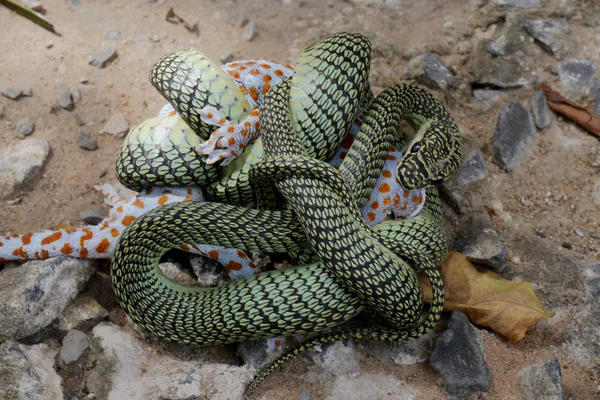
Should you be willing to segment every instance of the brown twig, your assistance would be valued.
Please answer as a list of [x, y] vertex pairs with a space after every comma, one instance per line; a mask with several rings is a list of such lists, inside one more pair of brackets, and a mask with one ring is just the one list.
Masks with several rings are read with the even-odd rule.
[[572, 120], [593, 134], [600, 137], [600, 118], [595, 117], [584, 107], [572, 102], [543, 83], [540, 88], [545, 94], [549, 107], [556, 112]]

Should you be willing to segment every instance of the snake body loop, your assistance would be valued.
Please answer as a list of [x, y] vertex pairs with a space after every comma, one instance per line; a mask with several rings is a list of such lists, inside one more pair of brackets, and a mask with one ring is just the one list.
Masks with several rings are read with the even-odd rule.
[[[132, 320], [162, 339], [183, 343], [211, 344], [321, 331], [337, 326], [365, 309], [379, 316], [382, 326], [330, 333], [310, 340], [265, 370], [248, 390], [252, 390], [274, 367], [312, 345], [347, 338], [367, 338], [399, 341], [417, 337], [433, 327], [443, 307], [443, 286], [437, 268], [447, 250], [439, 199], [435, 188], [428, 188], [425, 206], [418, 216], [404, 221], [388, 221], [372, 228], [364, 221], [358, 207], [366, 203], [392, 144], [407, 143], [397, 128], [402, 118], [408, 118], [417, 130], [418, 140], [409, 142], [407, 158], [397, 172], [416, 175], [396, 178], [410, 185], [435, 182], [451, 174], [460, 158], [456, 125], [440, 103], [421, 89], [408, 85], [394, 86], [373, 99], [367, 86], [369, 42], [360, 35], [338, 34], [308, 47], [295, 71], [299, 74], [270, 89], [260, 107], [261, 138], [236, 161], [225, 168], [198, 165], [195, 177], [182, 177], [178, 168], [202, 164], [202, 157], [179, 160], [180, 153], [193, 146], [189, 128], [178, 137], [188, 144], [168, 151], [159, 140], [141, 142], [142, 134], [129, 139], [119, 159], [119, 171], [136, 186], [163, 180], [159, 164], [144, 158], [153, 151], [178, 182], [201, 182], [209, 198], [233, 203], [184, 203], [158, 208], [135, 220], [122, 235], [116, 247], [111, 269], [113, 286], [120, 303]], [[300, 253], [310, 249], [320, 261], [281, 271], [272, 271], [214, 288], [201, 289], [185, 287], [168, 280], [158, 269], [158, 260], [168, 249], [194, 243], [232, 247], [247, 251]], [[194, 132], [203, 135], [195, 109], [215, 101], [206, 84], [197, 82], [198, 93], [191, 91], [186, 76], [193, 76], [190, 65], [185, 66], [186, 75], [179, 72], [182, 60], [167, 56], [153, 68], [152, 80], [176, 107]], [[338, 172], [325, 162], [339, 144], [359, 109], [365, 120]], [[423, 304], [415, 269], [424, 271], [432, 282], [434, 298], [427, 317], [421, 320]], [[257, 193], [261, 210], [235, 206], [250, 200]], [[286, 199], [286, 209], [273, 209], [277, 195]], [[233, 99], [231, 115], [244, 104]], [[231, 88], [222, 82], [215, 86], [227, 94]], [[151, 171], [150, 178], [143, 178], [139, 165]]]

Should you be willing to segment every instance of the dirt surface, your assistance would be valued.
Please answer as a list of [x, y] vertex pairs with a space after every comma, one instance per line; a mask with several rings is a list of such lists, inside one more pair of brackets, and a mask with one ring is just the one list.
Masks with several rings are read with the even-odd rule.
[[[58, 37], [35, 26], [0, 6], [0, 87], [31, 87], [34, 95], [14, 101], [0, 96], [6, 114], [0, 122], [0, 147], [18, 144], [13, 125], [22, 117], [31, 117], [36, 127], [31, 137], [48, 140], [52, 152], [40, 175], [0, 206], [0, 232], [20, 233], [51, 228], [59, 223], [81, 226], [80, 213], [104, 203], [92, 186], [103, 183], [118, 184], [113, 172], [121, 139], [98, 133], [114, 113], [123, 113], [131, 126], [155, 115], [165, 102], [148, 81], [148, 72], [155, 61], [166, 53], [188, 47], [197, 47], [215, 60], [229, 50], [235, 59], [265, 58], [293, 64], [305, 45], [330, 33], [346, 30], [365, 32], [374, 43], [371, 82], [375, 92], [407, 80], [403, 71], [408, 59], [426, 48], [439, 50], [446, 65], [453, 71], [459, 84], [451, 93], [438, 91], [433, 93], [447, 104], [465, 136], [481, 147], [490, 176], [471, 188], [479, 202], [472, 207], [494, 210], [494, 221], [509, 247], [509, 260], [515, 256], [510, 247], [523, 236], [540, 235], [548, 246], [558, 248], [569, 240], [574, 251], [596, 259], [600, 257], [600, 208], [593, 202], [593, 181], [598, 179], [600, 170], [594, 162], [600, 159], [600, 144], [597, 138], [565, 120], [555, 117], [551, 127], [537, 134], [537, 142], [521, 166], [509, 174], [492, 162], [491, 142], [501, 101], [487, 106], [472, 98], [467, 70], [476, 53], [458, 54], [445, 41], [449, 34], [463, 37], [476, 49], [499, 33], [484, 18], [494, 19], [467, 0], [437, 1], [395, 1], [388, 5], [368, 1], [344, 2], [302, 1], [202, 2], [170, 1], [85, 1], [44, 1], [46, 14], [63, 36]], [[479, 397], [489, 399], [520, 399], [519, 373], [524, 367], [558, 357], [561, 361], [564, 384], [570, 399], [599, 398], [598, 376], [569, 360], [560, 345], [561, 333], [571, 316], [567, 311], [560, 321], [533, 329], [523, 342], [515, 344], [487, 331], [481, 333], [493, 379], [492, 391]], [[418, 399], [444, 398], [442, 380], [426, 363], [409, 366], [388, 366], [374, 358], [361, 361], [365, 371], [394, 375], [419, 391]], [[265, 399], [296, 398], [301, 387], [310, 388], [315, 399], [326, 397], [321, 387], [310, 383], [310, 372], [318, 368], [296, 360], [268, 379], [263, 389]], [[540, 50], [532, 61], [538, 68], [531, 86], [502, 95], [504, 100], [523, 101], [528, 109], [534, 86], [543, 81], [554, 83], [557, 79], [548, 68], [557, 62]], [[575, 10], [572, 16], [573, 33], [586, 48], [585, 57], [600, 67], [598, 28], [581, 23], [582, 11]], [[81, 89], [82, 99], [72, 111], [50, 112], [59, 88]], [[110, 46], [117, 49], [119, 57], [104, 69], [89, 66], [87, 55]], [[183, 25], [164, 21], [170, 7], [188, 22], [199, 24], [199, 35], [187, 31]], [[77, 138], [84, 130], [98, 140], [98, 150], [88, 151], [77, 147]], [[251, 41], [245, 41], [241, 18], [257, 22], [257, 33]], [[460, 216], [447, 208], [452, 227], [460, 224]], [[119, 39], [106, 39], [107, 31], [120, 30]], [[89, 82], [78, 83], [85, 76]]]

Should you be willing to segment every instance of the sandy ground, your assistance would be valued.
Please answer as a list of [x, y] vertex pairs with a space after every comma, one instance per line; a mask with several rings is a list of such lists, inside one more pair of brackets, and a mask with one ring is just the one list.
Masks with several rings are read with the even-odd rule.
[[[403, 81], [403, 70], [409, 56], [414, 55], [427, 44], [439, 41], [445, 23], [476, 25], [475, 8], [466, 0], [436, 1], [396, 1], [403, 7], [396, 8], [364, 1], [314, 1], [188, 2], [181, 0], [152, 2], [140, 0], [124, 2], [106, 0], [72, 5], [72, 1], [45, 1], [46, 16], [54, 22], [62, 38], [45, 31], [0, 6], [0, 86], [30, 86], [34, 95], [15, 101], [0, 97], [6, 115], [0, 123], [0, 146], [14, 145], [20, 141], [14, 135], [14, 124], [22, 117], [31, 117], [36, 127], [32, 137], [49, 140], [51, 154], [39, 178], [13, 197], [18, 202], [4, 202], [0, 208], [0, 232], [22, 232], [46, 229], [61, 223], [81, 225], [80, 212], [99, 206], [103, 202], [92, 186], [103, 183], [117, 184], [114, 167], [121, 139], [98, 133], [112, 114], [123, 113], [131, 126], [157, 113], [164, 101], [148, 81], [148, 72], [155, 61], [168, 52], [187, 47], [198, 47], [215, 60], [226, 51], [231, 51], [235, 59], [264, 58], [292, 64], [305, 45], [329, 33], [342, 30], [360, 31], [369, 35], [374, 46], [371, 83], [376, 91]], [[600, 152], [598, 139], [561, 120], [538, 137], [538, 143], [523, 166], [509, 175], [491, 162], [491, 142], [498, 106], [487, 109], [468, 96], [448, 96], [438, 93], [447, 102], [464, 135], [473, 139], [483, 150], [491, 176], [475, 189], [481, 194], [481, 206], [499, 207], [512, 218], [498, 221], [498, 228], [511, 240], [517, 240], [521, 231], [530, 235], [542, 230], [550, 246], [559, 247], [567, 237], [572, 241], [574, 250], [593, 258], [599, 256], [599, 211], [591, 199], [591, 181], [600, 172], [589, 164]], [[567, 393], [575, 399], [599, 398], [597, 376], [571, 362], [558, 345], [561, 329], [559, 321], [553, 326], [534, 329], [526, 339], [515, 345], [487, 332], [482, 332], [487, 360], [494, 378], [492, 391], [479, 398], [494, 399], [520, 399], [519, 371], [526, 366], [556, 357], [560, 359]], [[423, 399], [444, 398], [441, 378], [426, 364], [392, 368], [374, 358], [362, 361], [365, 370], [394, 375], [418, 389]], [[263, 389], [268, 399], [293, 398], [304, 385], [318, 398], [324, 394], [305, 380], [311, 368], [301, 361], [295, 361], [268, 380]], [[60, 87], [81, 90], [82, 98], [73, 111], [62, 110], [55, 114], [49, 113]], [[116, 47], [119, 57], [104, 70], [89, 66], [86, 55], [107, 47]], [[165, 17], [170, 6], [187, 21], [199, 24], [199, 35], [188, 32], [183, 26], [166, 22]], [[450, 54], [443, 59], [460, 80], [469, 57]], [[83, 130], [98, 139], [98, 150], [90, 152], [77, 147], [76, 139]], [[250, 41], [244, 41], [240, 20], [244, 17], [257, 22], [257, 35]], [[578, 25], [575, 29], [579, 39], [593, 46], [595, 29]], [[472, 40], [474, 44], [494, 34], [476, 27]], [[106, 39], [105, 33], [112, 30], [120, 30], [119, 39]], [[515, 95], [517, 100], [529, 100], [532, 91]], [[594, 51], [588, 57], [598, 65], [599, 51]], [[551, 63], [549, 56], [540, 54], [541, 61]], [[460, 217], [448, 211], [453, 223]], [[79, 83], [81, 77], [88, 77], [88, 84]], [[540, 80], [551, 75], [542, 70]], [[583, 238], [575, 233], [576, 228], [584, 233]]]

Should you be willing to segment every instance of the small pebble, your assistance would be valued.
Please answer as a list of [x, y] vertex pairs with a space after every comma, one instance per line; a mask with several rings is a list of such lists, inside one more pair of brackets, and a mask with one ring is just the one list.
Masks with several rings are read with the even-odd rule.
[[118, 30], [110, 30], [112, 31], [107, 31], [105, 34], [105, 38], [114, 40], [115, 39], [119, 39], [121, 32]]
[[219, 56], [219, 60], [223, 63], [225, 64], [231, 62], [233, 59], [233, 53], [230, 51], [225, 51]]
[[575, 232], [578, 236], [583, 237], [584, 237], [584, 233], [578, 228], [575, 228]]
[[25, 88], [21, 88], [22, 95], [27, 97], [31, 97], [32, 95], [32, 89], [29, 87], [23, 87]]
[[571, 241], [570, 238], [565, 238], [561, 246], [564, 248], [569, 249], [569, 250], [573, 249], [573, 246]]
[[97, 141], [86, 132], [81, 132], [77, 140], [77, 145], [81, 148], [83, 149], [92, 151], [97, 149]]
[[90, 65], [100, 68], [104, 68], [111, 62], [117, 58], [118, 56], [116, 49], [112, 48], [107, 48], [109, 49], [104, 49], [88, 55], [88, 61]]
[[15, 136], [19, 138], [19, 139], [23, 139], [34, 131], [34, 125], [33, 121], [29, 118], [26, 117], [21, 119], [17, 122], [15, 129]]
[[102, 135], [107, 133], [119, 137], [124, 137], [129, 130], [129, 125], [124, 115], [119, 113], [113, 114], [110, 118], [105, 124], [103, 128], [100, 132]]
[[16, 88], [15, 88], [4, 87], [0, 88], [0, 94], [10, 99], [15, 100], [22, 96], [24, 94], [23, 93], [22, 89]]
[[520, 257], [516, 256], [515, 256], [511, 258], [511, 261], [515, 264], [520, 264], [521, 262], [521, 261]]
[[87, 77], [81, 77], [78, 82], [83, 84], [87, 84], [89, 82], [89, 78]]
[[23, 4], [28, 8], [32, 10], [37, 12], [44, 13], [45, 9], [42, 3], [36, 0], [23, 0]]
[[243, 36], [245, 41], [251, 41], [255, 36], [257, 31], [257, 27], [256, 22], [252, 21], [248, 23], [245, 27]]
[[75, 103], [81, 101], [81, 90], [79, 89], [77, 89], [71, 92], [71, 97]]
[[91, 225], [96, 225], [100, 224], [102, 220], [108, 216], [108, 210], [103, 207], [98, 207], [91, 209], [80, 213], [80, 217], [86, 224]]
[[74, 106], [73, 100], [71, 96], [71, 93], [69, 89], [65, 87], [61, 87], [57, 93], [56, 97], [58, 105], [64, 109], [68, 110], [72, 110]]
[[239, 27], [243, 27], [247, 25], [249, 21], [249, 18], [245, 16], [240, 16], [238, 19]]
[[55, 45], [54, 44], [52, 40], [51, 40], [46, 44], [46, 48], [50, 49], [51, 48]]

